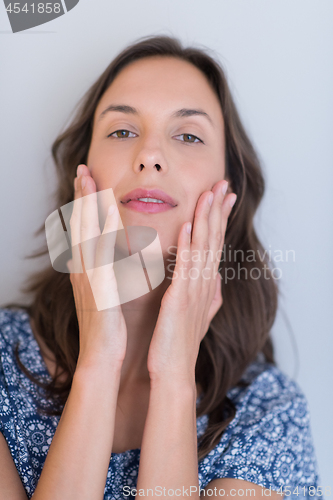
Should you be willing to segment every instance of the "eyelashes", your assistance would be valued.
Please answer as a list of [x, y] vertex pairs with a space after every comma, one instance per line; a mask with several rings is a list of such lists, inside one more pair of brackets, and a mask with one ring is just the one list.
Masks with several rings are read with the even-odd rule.
[[201, 143], [199, 142], [203, 143], [203, 141], [196, 136], [192, 134], [188, 134], [184, 133], [185, 134], [181, 134], [178, 136], [174, 136], [176, 137], [185, 136], [193, 138], [197, 140], [197, 142], [191, 141], [183, 141], [181, 142], [190, 143]]
[[[119, 132], [128, 132], [129, 134], [133, 134], [135, 137], [135, 134], [129, 131], [124, 129], [119, 129], [121, 130], [116, 130], [116, 131], [108, 135], [107, 137], [112, 137], [113, 135], [118, 133]], [[127, 138], [128, 136], [125, 137], [123, 134], [121, 137], [117, 136], [117, 138]]]
[[[187, 144], [204, 143], [201, 139], [196, 136], [192, 134], [191, 134], [184, 133], [174, 137], [180, 137], [185, 136], [188, 138], [195, 139], [193, 140], [188, 140], [190, 141], [185, 140], [179, 142], [183, 142]], [[132, 138], [128, 135], [124, 135], [118, 136], [120, 135], [115, 136], [114, 134], [122, 133], [126, 132], [124, 133], [132, 134], [132, 137], [137, 135], [125, 129], [119, 129], [108, 135], [107, 137], [118, 138], [120, 139], [125, 138]]]

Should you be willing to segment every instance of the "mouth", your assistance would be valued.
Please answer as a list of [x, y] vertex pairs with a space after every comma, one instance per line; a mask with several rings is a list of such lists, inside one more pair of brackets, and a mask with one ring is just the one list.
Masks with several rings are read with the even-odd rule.
[[120, 201], [125, 207], [133, 209], [137, 211], [145, 212], [154, 213], [160, 212], [168, 210], [177, 206], [177, 202], [169, 195], [163, 191], [159, 189], [151, 188], [153, 189], [136, 188], [125, 195]]

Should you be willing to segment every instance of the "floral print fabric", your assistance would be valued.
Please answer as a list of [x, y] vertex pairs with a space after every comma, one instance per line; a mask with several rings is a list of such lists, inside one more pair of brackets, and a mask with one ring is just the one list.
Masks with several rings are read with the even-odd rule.
[[[316, 489], [319, 485], [319, 479], [311, 432], [309, 411], [306, 399], [297, 383], [291, 379], [275, 366], [266, 362], [263, 355], [259, 353], [256, 360], [250, 364], [241, 378], [250, 384], [246, 387], [237, 386], [229, 390], [228, 396], [234, 403], [237, 409], [235, 418], [229, 423], [216, 447], [198, 463], [199, 487], [204, 488], [214, 479], [227, 477], [242, 479], [273, 490], [292, 491], [284, 498], [317, 498]], [[24, 365], [44, 382], [51, 379], [30, 326], [28, 314], [24, 310], [0, 309], [0, 431], [4, 436], [29, 500], [36, 488], [51, 442], [61, 416], [48, 417], [37, 413], [36, 401], [46, 405], [42, 390], [28, 379], [19, 368], [14, 353], [15, 345], [19, 343], [18, 354]], [[128, 498], [136, 486], [140, 455], [140, 448], [120, 453], [112, 453], [104, 493], [104, 500]], [[197, 437], [203, 435], [208, 422], [207, 414], [197, 418]], [[294, 491], [298, 486], [298, 495]]]

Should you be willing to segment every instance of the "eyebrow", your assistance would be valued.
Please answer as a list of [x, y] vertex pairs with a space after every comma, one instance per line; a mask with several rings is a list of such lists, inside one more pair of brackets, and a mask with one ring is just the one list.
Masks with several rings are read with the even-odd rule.
[[[202, 110], [198, 109], [193, 109], [183, 108], [178, 110], [170, 116], [174, 118], [181, 117], [186, 117], [198, 115], [207, 118], [213, 127], [214, 126], [213, 122], [211, 118], [207, 113]], [[132, 114], [138, 116], [139, 112], [134, 108], [130, 106], [126, 105], [110, 105], [99, 115], [98, 121], [100, 121], [107, 113], [112, 112], [120, 112], [128, 114]]]

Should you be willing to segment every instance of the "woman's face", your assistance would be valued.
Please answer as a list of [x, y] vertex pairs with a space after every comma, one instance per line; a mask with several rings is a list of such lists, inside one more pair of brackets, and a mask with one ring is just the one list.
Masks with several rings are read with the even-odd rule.
[[[150, 226], [157, 230], [165, 258], [170, 246], [177, 245], [179, 232], [183, 223], [189, 221], [193, 222], [195, 210], [199, 197], [204, 191], [211, 190], [214, 184], [225, 177], [225, 160], [224, 125], [220, 104], [203, 73], [190, 63], [170, 57], [154, 57], [133, 62], [121, 71], [102, 97], [95, 111], [92, 138], [88, 156], [87, 165], [99, 191], [112, 188], [124, 226]], [[173, 198], [176, 204], [173, 208], [156, 213], [135, 211], [121, 202], [125, 195], [136, 188], [160, 189]], [[110, 105], [127, 107], [122, 110], [104, 112]], [[201, 114], [183, 110], [196, 110], [206, 114]]]

